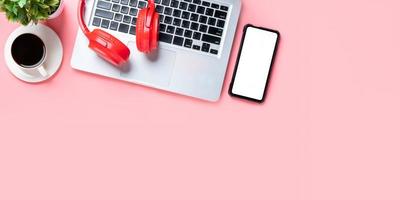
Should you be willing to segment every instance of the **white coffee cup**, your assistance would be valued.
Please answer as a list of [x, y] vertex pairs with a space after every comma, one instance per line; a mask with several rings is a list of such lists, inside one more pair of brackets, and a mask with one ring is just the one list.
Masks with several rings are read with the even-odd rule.
[[26, 33], [16, 37], [12, 44], [11, 49], [11, 54], [15, 63], [16, 63], [20, 70], [24, 72], [33, 76], [39, 76], [46, 77], [49, 75], [44, 65], [47, 57], [47, 49], [42, 39], [38, 36], [34, 34], [30, 33]]

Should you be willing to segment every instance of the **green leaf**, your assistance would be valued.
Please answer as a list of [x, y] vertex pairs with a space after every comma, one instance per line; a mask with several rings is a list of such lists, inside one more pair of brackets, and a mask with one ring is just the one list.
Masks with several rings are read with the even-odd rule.
[[0, 0], [0, 11], [5, 13], [8, 20], [14, 22], [18, 22], [24, 25], [31, 23], [29, 22], [37, 23], [41, 20], [46, 20], [49, 16], [51, 14], [57, 9], [60, 3], [60, 0]]
[[18, 4], [20, 8], [22, 8], [26, 5], [27, 1], [28, 0], [19, 0]]

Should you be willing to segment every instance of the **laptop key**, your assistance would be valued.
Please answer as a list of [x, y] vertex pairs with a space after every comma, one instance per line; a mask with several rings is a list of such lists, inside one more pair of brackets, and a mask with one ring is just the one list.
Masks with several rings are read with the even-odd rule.
[[139, 1], [138, 5], [139, 9], [140, 7], [141, 9], [146, 7], [147, 3], [143, 1]]
[[208, 33], [212, 34], [213, 35], [222, 36], [223, 32], [223, 29], [213, 27], [209, 27]]
[[121, 4], [126, 5], [128, 5], [129, 1], [130, 0], [121, 0]]
[[173, 8], [167, 7], [166, 7], [164, 11], [164, 14], [168, 15], [172, 15], [173, 10], [171, 9]]
[[210, 43], [219, 45], [221, 41], [221, 38], [217, 37], [207, 34], [203, 34], [202, 39], [202, 41]]
[[166, 27], [168, 27], [164, 24], [160, 24], [160, 30], [161, 32], [165, 32], [166, 31]]
[[101, 17], [112, 20], [114, 16], [114, 13], [108, 11], [97, 9], [96, 8], [95, 15], [95, 16], [100, 17]]
[[179, 8], [179, 9], [183, 10], [187, 10], [188, 4], [189, 3], [181, 2], [180, 1]]
[[200, 40], [201, 38], [201, 33], [199, 32], [194, 32], [193, 37], [193, 39]]
[[193, 12], [197, 11], [196, 10], [196, 5], [194, 4], [189, 4], [188, 9], [188, 11]]
[[159, 39], [162, 43], [163, 42], [171, 44], [173, 39], [173, 35], [172, 35], [165, 33], [159, 33]]
[[179, 1], [175, 0], [172, 0], [171, 5], [170, 6], [174, 8], [178, 8], [179, 6]]
[[123, 17], [122, 15], [117, 13], [118, 14], [115, 14], [114, 20], [121, 22]]
[[189, 19], [190, 17], [190, 13], [185, 11], [181, 13], [183, 14], [180, 16], [184, 19]]
[[199, 24], [194, 22], [192, 22], [190, 28], [192, 30], [198, 31], [196, 30], [198, 30]]
[[189, 30], [185, 30], [184, 36], [188, 38], [191, 38], [192, 36], [192, 34], [193, 32]]
[[166, 16], [164, 19], [164, 23], [171, 24], [173, 19], [171, 18], [173, 17]]
[[180, 26], [181, 24], [181, 19], [175, 18], [174, 17], [173, 24], [175, 26]]
[[96, 17], [94, 17], [92, 23], [93, 26], [95, 26], [99, 27], [101, 22], [101, 19]]
[[176, 36], [175, 35], [173, 42], [174, 45], [182, 46], [183, 44], [184, 38]]
[[[207, 33], [205, 32], [207, 32], [207, 28], [209, 28], [205, 25], [201, 24], [199, 30], [201, 32]], [[210, 28], [212, 28], [211, 26]]]
[[219, 9], [219, 5], [214, 3], [212, 3], [211, 6], [212, 8]]
[[183, 36], [184, 30], [181, 28], [176, 28], [175, 33], [175, 34], [179, 36]]
[[129, 24], [131, 23], [131, 17], [127, 15], [126, 14], [123, 18], [123, 22]]
[[121, 7], [120, 5], [116, 4], [115, 3], [112, 7], [112, 11], [117, 12], [119, 12]]
[[126, 14], [128, 14], [129, 10], [129, 7], [126, 6], [122, 6], [121, 11], [121, 13]]
[[132, 18], [132, 22], [131, 23], [132, 25], [136, 25], [137, 19], [138, 18]]
[[201, 6], [198, 6], [197, 11], [195, 11], [199, 14], [204, 14], [205, 12], [205, 7]]
[[110, 22], [109, 20], [103, 19], [101, 25], [102, 28], [104, 28], [108, 29]]
[[118, 29], [118, 22], [112, 21], [110, 25], [110, 29], [115, 31], [116, 30]]
[[211, 8], [207, 8], [205, 14], [208, 16], [213, 16], [214, 12], [215, 11]]
[[206, 24], [214, 26], [215, 25], [217, 20], [214, 18], [210, 17], [209, 16], [208, 23]]
[[200, 16], [199, 22], [203, 24], [206, 24], [208, 19], [207, 17], [202, 15], [203, 16]]
[[218, 50], [212, 49], [210, 51], [211, 54], [217, 55], [218, 54]]
[[211, 3], [204, 1], [202, 3], [203, 6], [209, 7], [211, 4]]
[[189, 28], [190, 26], [190, 21], [184, 20], [182, 22], [182, 27], [185, 28]]
[[137, 7], [138, 1], [139, 0], [130, 0], [129, 5], [129, 6], [133, 7]]
[[129, 12], [129, 15], [133, 16], [137, 16], [138, 12], [139, 11], [135, 8], [131, 8]]
[[170, 4], [170, 0], [162, 0], [162, 5], [169, 6]]
[[184, 47], [188, 48], [192, 48], [192, 46], [193, 40], [189, 39], [185, 39], [184, 46]]
[[196, 21], [197, 23], [199, 16], [200, 15], [193, 13], [192, 13], [190, 17], [191, 22], [192, 21]]
[[134, 26], [130, 26], [129, 34], [134, 35], [136, 35], [136, 27]]
[[193, 0], [193, 3], [197, 4], [201, 4], [201, 0]]
[[181, 11], [177, 9], [174, 9], [173, 14], [174, 17], [180, 17], [181, 15]]
[[118, 31], [120, 32], [127, 33], [128, 33], [130, 27], [128, 27], [130, 26], [122, 23], [119, 25]]
[[215, 17], [222, 19], [226, 19], [227, 15], [227, 12], [222, 11], [218, 10], [216, 10], [214, 14]]
[[210, 48], [210, 44], [206, 43], [203, 43], [201, 50], [201, 51], [206, 52], [208, 53]]
[[217, 25], [218, 27], [223, 28], [224, 28], [225, 24], [225, 21], [221, 20], [218, 20]]
[[156, 7], [156, 11], [159, 13], [163, 13], [164, 7], [160, 5], [157, 5]]
[[193, 49], [196, 50], [200, 50], [200, 46], [196, 45], [193, 45]]
[[166, 32], [169, 33], [173, 34], [175, 31], [175, 27], [171, 26], [168, 26]]
[[112, 6], [112, 4], [108, 2], [102, 1], [98, 1], [97, 6], [99, 8], [105, 9], [106, 10], [110, 10]]
[[226, 11], [228, 11], [229, 8], [226, 6], [221, 6], [220, 9]]

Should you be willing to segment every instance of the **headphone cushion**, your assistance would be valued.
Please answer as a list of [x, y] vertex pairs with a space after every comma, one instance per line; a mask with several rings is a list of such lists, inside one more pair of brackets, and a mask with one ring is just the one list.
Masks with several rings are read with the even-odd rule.
[[136, 25], [136, 40], [137, 48], [138, 48], [140, 52], [142, 48], [142, 45], [140, 41], [142, 41], [142, 37], [144, 22], [142, 16], [143, 16], [142, 11], [141, 9], [138, 14]]
[[150, 45], [150, 49], [151, 51], [157, 49], [158, 45], [159, 37], [159, 14], [156, 12], [155, 12], [153, 17], [153, 21], [151, 27]]
[[145, 27], [145, 25], [147, 13], [149, 9], [147, 8], [145, 8], [141, 10], [140, 9], [137, 20], [136, 39], [137, 47], [139, 51], [144, 52], [149, 52], [150, 50], [149, 42], [150, 40], [150, 34], [148, 28]]

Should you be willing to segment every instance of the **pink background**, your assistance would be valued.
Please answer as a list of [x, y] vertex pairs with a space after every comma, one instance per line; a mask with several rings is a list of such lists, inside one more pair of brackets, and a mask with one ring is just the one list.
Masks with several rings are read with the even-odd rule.
[[[62, 39], [65, 52], [63, 66], [54, 79], [42, 84], [34, 85], [23, 83], [12, 76], [6, 68], [1, 48], [0, 68], [0, 200], [21, 199], [59, 200], [82, 199], [154, 199], [189, 200], [219, 199], [240, 200], [245, 199], [302, 200], [375, 199], [400, 200], [400, 88], [400, 16], [398, 0], [339, 0], [331, 1], [309, 0], [296, 1], [288, 0], [244, 0], [239, 29], [249, 22], [254, 24], [280, 30], [282, 38], [266, 104], [257, 105], [230, 98], [225, 85], [221, 102], [209, 103], [136, 85], [91, 75], [73, 70], [69, 64], [77, 27], [75, 10], [77, 0], [67, 2], [62, 18], [49, 22]], [[0, 24], [0, 43], [3, 48], [7, 36], [17, 25], [9, 25], [1, 15]], [[226, 82], [230, 81], [241, 35], [238, 30]]]

